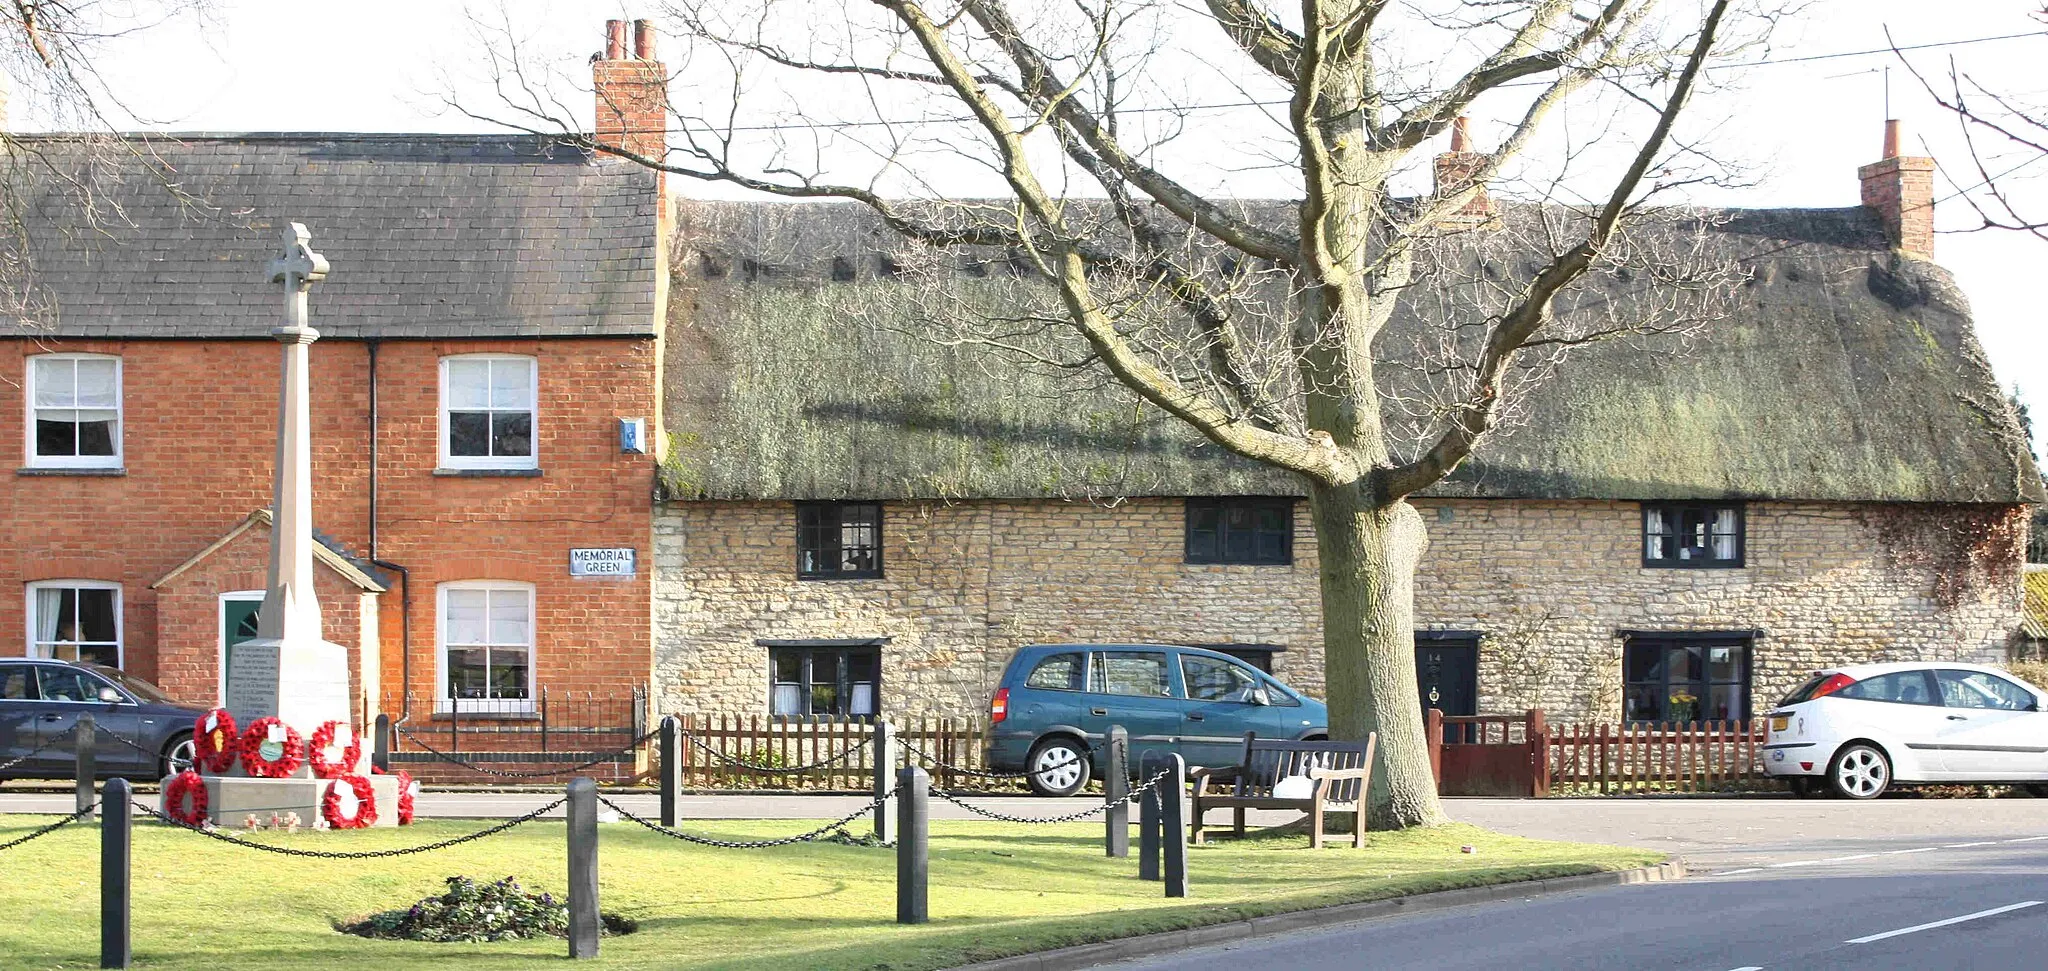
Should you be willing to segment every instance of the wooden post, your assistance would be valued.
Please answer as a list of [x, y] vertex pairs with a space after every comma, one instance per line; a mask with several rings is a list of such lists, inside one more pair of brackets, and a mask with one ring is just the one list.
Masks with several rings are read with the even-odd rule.
[[903, 768], [898, 776], [897, 919], [898, 924], [921, 924], [929, 921], [928, 892], [929, 776], [921, 767], [910, 765]]
[[128, 968], [131, 960], [130, 913], [130, 884], [132, 839], [131, 788], [127, 779], [110, 779], [105, 788], [105, 799], [113, 804], [111, 811], [102, 806], [100, 861], [101, 901], [100, 921], [101, 941], [100, 968]]
[[75, 811], [82, 813], [89, 811], [94, 804], [96, 771], [95, 752], [95, 740], [96, 728], [94, 716], [87, 713], [79, 715], [75, 723], [74, 738], [76, 793]]
[[598, 956], [600, 933], [597, 856], [598, 851], [596, 785], [589, 777], [578, 776], [567, 785], [568, 882], [567, 891], [569, 918], [568, 950], [570, 959], [591, 959]]
[[[1163, 813], [1161, 793], [1165, 780], [1161, 780], [1162, 785], [1149, 788], [1140, 799], [1140, 826], [1139, 877], [1144, 880], [1160, 880], [1161, 829]], [[1149, 752], [1140, 762], [1141, 779], [1149, 780], [1157, 770], [1160, 762]]]
[[875, 807], [873, 811], [873, 829], [876, 839], [886, 843], [890, 838], [890, 831], [887, 799], [890, 794], [895, 761], [895, 731], [892, 724], [885, 720], [877, 720], [873, 727], [871, 789]]
[[1166, 853], [1163, 865], [1166, 898], [1183, 898], [1189, 895], [1187, 860], [1189, 839], [1186, 823], [1186, 788], [1187, 770], [1185, 761], [1178, 753], [1169, 756], [1168, 774], [1162, 783], [1161, 849]]
[[1433, 777], [1441, 794], [1442, 782], [1442, 749], [1444, 742], [1443, 712], [1439, 709], [1431, 708], [1425, 711], [1426, 746], [1428, 750]]
[[1129, 747], [1128, 732], [1123, 725], [1111, 725], [1108, 734], [1106, 765], [1103, 783], [1104, 797], [1109, 806], [1105, 816], [1105, 856], [1112, 858], [1127, 858], [1129, 853], [1129, 804], [1126, 798], [1129, 790], [1128, 751]]
[[1540, 798], [1548, 796], [1551, 785], [1551, 766], [1550, 741], [1545, 712], [1540, 709], [1528, 710], [1526, 732], [1533, 759], [1532, 797]]
[[666, 715], [659, 722], [659, 767], [661, 824], [672, 828], [678, 825], [678, 802], [682, 771], [681, 750], [684, 743], [680, 721], [675, 715]]

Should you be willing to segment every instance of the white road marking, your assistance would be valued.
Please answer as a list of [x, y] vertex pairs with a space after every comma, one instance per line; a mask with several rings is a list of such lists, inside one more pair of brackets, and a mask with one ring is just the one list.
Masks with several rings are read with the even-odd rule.
[[1941, 849], [1968, 848], [2013, 843], [2023, 843], [2048, 840], [2048, 835], [2001, 840], [1970, 842], [1856, 854], [1834, 857], [1780, 862], [1757, 867], [1749, 867], [1716, 872], [1711, 875], [1726, 876], [1749, 874], [1772, 869], [1793, 868], [1868, 859], [1886, 855], [1899, 855], [1923, 853]]
[[1888, 851], [1884, 851], [1884, 855], [1901, 855], [1933, 851], [1942, 848], [1937, 846], [1931, 846], [1929, 847], [1923, 847]]
[[1990, 845], [1994, 845], [1999, 841], [1978, 841], [1953, 844], [1947, 844], [1942, 848], [1966, 848]]
[[2043, 840], [2048, 840], [2048, 834], [2041, 836], [2035, 836], [2023, 838], [2009, 839], [2002, 841], [2008, 843], [2018, 843], [2031, 842]]
[[1763, 868], [1757, 868], [1753, 867], [1724, 871], [1714, 875], [1736, 875], [1761, 872]]
[[1951, 918], [1922, 924], [1848, 940], [1846, 944], [1864, 944], [1926, 930], [1933, 929], [2010, 912], [2040, 905], [2043, 901], [2031, 900]]
[[1745, 966], [1742, 967], [1731, 969], [1731, 971], [1765, 971], [1761, 966]]

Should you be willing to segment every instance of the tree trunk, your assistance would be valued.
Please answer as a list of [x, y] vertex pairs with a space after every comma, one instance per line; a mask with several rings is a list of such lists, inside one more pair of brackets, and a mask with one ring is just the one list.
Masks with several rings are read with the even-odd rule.
[[1377, 732], [1377, 762], [1368, 796], [1368, 817], [1374, 830], [1444, 823], [1426, 744], [1414, 666], [1413, 579], [1428, 538], [1420, 514], [1405, 501], [1375, 507], [1362, 481], [1341, 487], [1311, 486], [1310, 506], [1318, 541], [1327, 695], [1332, 699], [1358, 699], [1354, 704], [1330, 707], [1330, 729], [1333, 739], [1358, 740]]

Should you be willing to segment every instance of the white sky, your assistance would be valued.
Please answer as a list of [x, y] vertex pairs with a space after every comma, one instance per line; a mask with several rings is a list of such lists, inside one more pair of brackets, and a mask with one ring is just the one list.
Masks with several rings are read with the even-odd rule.
[[[462, 3], [451, 0], [363, 0], [318, 6], [267, 0], [218, 0], [218, 17], [204, 32], [180, 28], [143, 35], [107, 64], [107, 79], [151, 127], [188, 131], [478, 131], [490, 127], [441, 109], [441, 95], [453, 85], [464, 103], [489, 104], [489, 92], [462, 78], [477, 78], [480, 62]], [[1695, 196], [1701, 203], [1755, 207], [1856, 205], [1856, 166], [1877, 159], [1884, 111], [1884, 67], [1897, 61], [1886, 53], [1757, 67], [1696, 111], [1723, 120], [1710, 132], [1720, 150], [1750, 161], [1754, 187]], [[2041, 271], [2048, 243], [2022, 233], [1945, 233], [1937, 239], [1937, 260], [1955, 273], [1973, 303], [1980, 338], [2003, 383], [2017, 386], [2048, 434], [2048, 326], [2044, 326]], [[2041, 0], [1817, 0], [1775, 37], [1771, 60], [1885, 48], [1887, 27], [1901, 46], [2048, 30], [2027, 15]], [[653, 3], [506, 1], [511, 17], [542, 53], [576, 65], [601, 46], [604, 18], [653, 15]], [[2038, 79], [2048, 44], [2047, 35], [1922, 51], [1912, 55], [1924, 71], [1945, 74], [1948, 56], [1992, 88], [2048, 104], [2048, 82]], [[1894, 67], [1890, 80], [1892, 114], [1906, 121], [1910, 150], [1931, 153], [1965, 185], [1978, 181], [1954, 124], [1905, 72]], [[2009, 185], [2048, 219], [2048, 160], [2019, 170]], [[1951, 199], [1937, 207], [1938, 228], [1953, 231], [1976, 223], [1966, 203]], [[678, 42], [665, 36], [661, 53], [674, 63]], [[1938, 181], [1938, 200], [1955, 189]]]

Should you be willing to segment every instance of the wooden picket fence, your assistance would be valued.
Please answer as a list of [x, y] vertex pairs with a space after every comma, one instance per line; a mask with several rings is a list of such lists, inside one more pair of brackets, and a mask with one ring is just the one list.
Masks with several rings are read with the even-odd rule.
[[1763, 719], [1754, 720], [1616, 725], [1604, 724], [1549, 725], [1547, 734], [1552, 786], [1562, 794], [1597, 791], [1603, 793], [1708, 791], [1762, 785], [1764, 778], [1758, 753], [1765, 736]]
[[[875, 751], [871, 743], [874, 719], [867, 717], [813, 716], [793, 717], [752, 714], [680, 713], [685, 739], [682, 746], [683, 785], [699, 789], [759, 789], [868, 792], [875, 766]], [[929, 771], [935, 788], [1012, 788], [1020, 783], [980, 778], [956, 769], [983, 770], [987, 723], [976, 717], [925, 714], [893, 717], [900, 748], [907, 750], [896, 762], [900, 767], [910, 745], [945, 764], [914, 760]], [[858, 746], [858, 751], [825, 765], [802, 769], [830, 759]], [[773, 768], [752, 768], [732, 763], [731, 759]], [[712, 749], [716, 755], [690, 742], [691, 738]]]

